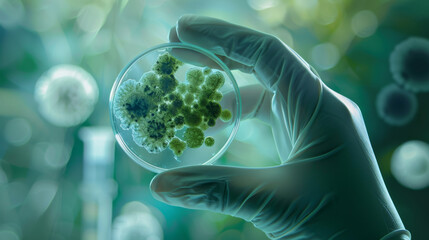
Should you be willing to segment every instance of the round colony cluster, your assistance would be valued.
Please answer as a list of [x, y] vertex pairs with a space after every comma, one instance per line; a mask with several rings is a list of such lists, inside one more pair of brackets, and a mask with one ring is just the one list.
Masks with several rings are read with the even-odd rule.
[[[183, 63], [166, 53], [159, 56], [151, 71], [145, 73], [139, 81], [129, 79], [120, 86], [115, 96], [114, 109], [115, 116], [121, 121], [121, 127], [125, 130], [131, 129], [134, 142], [151, 153], [158, 153], [169, 147], [176, 156], [181, 156], [186, 148], [197, 148], [203, 145], [214, 146], [214, 137], [204, 137], [204, 131], [215, 125], [218, 118], [225, 122], [230, 121], [233, 113], [226, 109], [222, 109], [220, 102], [223, 96], [219, 90], [225, 83], [224, 75], [219, 71], [214, 71], [208, 68], [191, 68], [185, 73], [186, 81], [179, 83], [174, 74]], [[177, 132], [185, 127], [183, 140], [177, 136]]]

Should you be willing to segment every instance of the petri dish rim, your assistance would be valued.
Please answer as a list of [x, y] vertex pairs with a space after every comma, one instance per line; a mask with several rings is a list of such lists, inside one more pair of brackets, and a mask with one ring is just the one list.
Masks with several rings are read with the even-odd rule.
[[238, 85], [233, 75], [228, 67], [214, 54], [207, 50], [197, 46], [185, 43], [166, 43], [157, 45], [144, 51], [138, 55], [125, 66], [118, 75], [112, 87], [109, 98], [109, 109], [110, 121], [115, 138], [126, 154], [135, 162], [141, 166], [153, 172], [159, 173], [170, 169], [158, 167], [143, 160], [129, 148], [122, 137], [115, 128], [115, 118], [113, 111], [113, 100], [117, 89], [121, 81], [131, 68], [140, 58], [149, 53], [156, 50], [172, 48], [179, 48], [192, 50], [203, 54], [208, 57], [221, 67], [221, 68], [230, 79], [236, 95], [236, 101], [237, 111], [234, 123], [233, 124], [233, 128], [226, 142], [219, 151], [215, 154], [207, 161], [200, 165], [209, 165], [216, 161], [221, 156], [222, 156], [233, 140], [238, 130], [241, 117], [241, 97]]

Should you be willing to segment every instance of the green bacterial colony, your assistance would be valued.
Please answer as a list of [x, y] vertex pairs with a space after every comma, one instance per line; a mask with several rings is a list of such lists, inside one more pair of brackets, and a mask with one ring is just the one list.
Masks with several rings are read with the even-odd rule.
[[[204, 137], [204, 131], [215, 125], [218, 118], [225, 122], [230, 121], [232, 117], [231, 111], [222, 108], [219, 103], [223, 96], [219, 90], [224, 84], [225, 80], [223, 74], [219, 71], [208, 68], [191, 68], [186, 73], [186, 82], [179, 82], [174, 75], [182, 63], [167, 52], [159, 56], [151, 71], [144, 73], [139, 81], [129, 79], [122, 84], [117, 91], [114, 102], [114, 114], [121, 122], [121, 127], [125, 130], [131, 129], [133, 139], [137, 145], [144, 147], [149, 153], [158, 153], [169, 147], [176, 156], [180, 156], [186, 148], [199, 148], [204, 144], [209, 147], [214, 145], [215, 141], [213, 137]], [[184, 128], [183, 140], [176, 136], [176, 132]]]

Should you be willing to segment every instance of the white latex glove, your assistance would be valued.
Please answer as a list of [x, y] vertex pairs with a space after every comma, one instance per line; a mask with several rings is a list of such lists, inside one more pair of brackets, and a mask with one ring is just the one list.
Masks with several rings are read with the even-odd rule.
[[[352, 101], [328, 88], [311, 70], [310, 66], [291, 49], [275, 37], [213, 18], [186, 15], [180, 18], [170, 35], [170, 41], [179, 41], [196, 45], [215, 53], [231, 68], [255, 74], [266, 90], [253, 101], [248, 101], [249, 95], [243, 92], [243, 109], [249, 109], [245, 115], [261, 118], [272, 126], [277, 148], [283, 162], [281, 166], [255, 169], [219, 166], [197, 166], [180, 168], [164, 172], [156, 176], [151, 183], [152, 192], [155, 198], [172, 205], [195, 209], [209, 210], [235, 216], [251, 222], [273, 239], [397, 239], [406, 240], [411, 239], [410, 233], [405, 229], [386, 188], [380, 173], [359, 108]], [[254, 89], [246, 89], [251, 93]]]

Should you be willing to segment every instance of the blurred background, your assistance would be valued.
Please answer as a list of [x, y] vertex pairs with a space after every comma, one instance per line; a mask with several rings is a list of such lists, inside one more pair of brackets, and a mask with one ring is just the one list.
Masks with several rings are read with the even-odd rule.
[[[394, 73], [398, 68], [396, 59], [401, 57], [398, 46], [406, 50], [406, 40], [412, 37], [429, 40], [429, 2], [404, 0], [235, 0], [200, 1], [192, 0], [0, 0], [0, 239], [148, 239], [152, 240], [171, 239], [268, 239], [265, 235], [250, 224], [239, 219], [209, 212], [189, 210], [168, 206], [153, 199], [148, 188], [154, 173], [144, 169], [128, 158], [115, 142], [110, 128], [108, 103], [110, 90], [121, 69], [140, 52], [155, 45], [166, 42], [169, 30], [181, 15], [191, 13], [216, 17], [275, 35], [294, 49], [319, 72], [320, 76], [329, 87], [355, 101], [361, 108], [379, 165], [386, 184], [406, 227], [411, 231], [414, 239], [429, 239], [428, 225], [429, 221], [429, 93], [418, 89], [424, 89], [424, 81], [414, 88]], [[279, 163], [270, 128], [254, 119], [242, 122], [236, 138], [218, 164], [241, 166], [271, 166]], [[421, 72], [429, 69], [429, 50], [423, 42], [420, 49], [423, 57], [416, 60]], [[239, 85], [251, 84], [257, 81], [251, 76], [234, 71]], [[267, 140], [263, 143], [255, 141], [262, 138]], [[426, 87], [429, 79], [426, 74]]]

